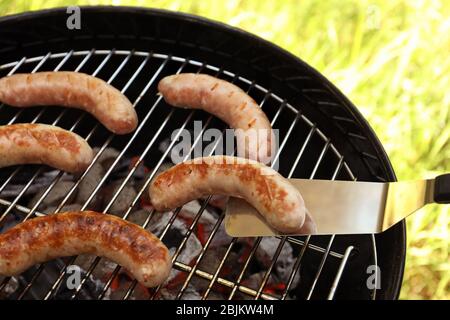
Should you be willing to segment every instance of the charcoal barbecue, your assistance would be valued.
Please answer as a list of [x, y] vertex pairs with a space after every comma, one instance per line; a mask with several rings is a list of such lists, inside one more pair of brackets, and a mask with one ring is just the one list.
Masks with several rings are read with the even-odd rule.
[[[58, 199], [46, 207], [58, 212], [68, 205], [107, 212], [113, 209], [117, 215], [150, 228], [172, 249], [174, 263], [171, 281], [166, 285], [150, 290], [141, 287], [119, 267], [99, 258], [75, 257], [53, 261], [32, 268], [20, 276], [0, 278], [0, 298], [7, 299], [283, 299], [395, 299], [399, 296], [404, 267], [406, 234], [404, 221], [378, 235], [342, 235], [297, 237], [227, 238], [224, 234], [224, 212], [211, 204], [215, 197], [203, 199], [187, 208], [180, 208], [163, 218], [152, 210], [145, 210], [145, 195], [149, 182], [168, 163], [168, 155], [175, 142], [169, 138], [176, 128], [192, 129], [195, 120], [201, 120], [204, 128], [226, 129], [220, 121], [202, 112], [171, 108], [157, 93], [157, 83], [163, 76], [183, 72], [207, 73], [234, 83], [244, 89], [258, 102], [270, 119], [273, 127], [280, 129], [279, 171], [284, 177], [293, 178], [387, 182], [396, 180], [391, 164], [377, 137], [354, 105], [327, 79], [303, 61], [274, 45], [244, 31], [199, 17], [166, 11], [126, 7], [82, 7], [81, 29], [69, 30], [66, 26], [66, 8], [45, 10], [0, 18], [0, 77], [21, 72], [56, 71], [80, 71], [99, 77], [116, 87], [131, 100], [139, 116], [139, 126], [134, 133], [124, 136], [114, 136], [90, 116], [79, 111], [52, 107], [21, 109], [0, 105], [0, 125], [24, 122], [54, 124], [82, 135], [98, 152], [88, 171], [79, 176], [69, 176], [42, 166], [22, 166], [0, 170], [0, 231], [26, 219], [45, 214], [41, 207], [49, 196]], [[73, 265], [81, 265], [82, 283], [74, 289], [64, 287]], [[91, 191], [79, 202], [74, 202], [83, 185]], [[371, 286], [367, 280], [375, 271], [381, 281]], [[68, 185], [64, 196], [55, 196], [63, 181]], [[100, 177], [89, 187], [85, 181], [94, 175], [94, 169]]]

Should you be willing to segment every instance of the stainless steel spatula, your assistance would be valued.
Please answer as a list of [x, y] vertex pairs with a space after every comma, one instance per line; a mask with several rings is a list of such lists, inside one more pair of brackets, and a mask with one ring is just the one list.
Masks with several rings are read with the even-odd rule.
[[[300, 192], [304, 198], [306, 207], [317, 227], [317, 234], [353, 234], [378, 233], [386, 230], [409, 215], [426, 205], [433, 202], [445, 204], [450, 202], [450, 174], [444, 174], [433, 179], [413, 181], [385, 183], [344, 181], [293, 179], [288, 179]], [[255, 209], [242, 199], [230, 198], [226, 210], [225, 224], [226, 232], [233, 237], [272, 236], [274, 235], [283, 235], [269, 226]]]

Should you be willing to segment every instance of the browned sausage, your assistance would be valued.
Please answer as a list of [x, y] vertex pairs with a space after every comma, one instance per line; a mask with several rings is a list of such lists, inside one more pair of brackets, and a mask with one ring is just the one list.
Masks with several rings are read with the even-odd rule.
[[236, 129], [235, 131], [238, 143], [238, 155], [242, 157], [253, 159], [268, 164], [273, 157], [275, 152], [275, 138], [268, 118], [255, 101], [241, 89], [235, 85], [226, 81], [204, 74], [184, 73], [165, 77], [158, 83], [158, 89], [167, 103], [176, 107], [202, 109], [216, 116], [225, 122], [232, 128]]
[[0, 274], [7, 276], [17, 275], [36, 264], [60, 257], [72, 256], [80, 254], [92, 254], [104, 257], [113, 261], [126, 268], [139, 282], [148, 287], [154, 287], [165, 281], [171, 269], [171, 261], [167, 247], [155, 236], [137, 225], [114, 216], [90, 211], [69, 212], [34, 218], [18, 225], [0, 235]]
[[25, 164], [45, 164], [67, 172], [82, 172], [87, 168], [93, 159], [93, 151], [85, 140], [76, 134], [57, 127], [43, 124], [14, 124], [10, 125], [0, 126], [0, 168], [14, 165]]
[[239, 158], [224, 156], [215, 156], [211, 157], [199, 158], [178, 164], [157, 176], [150, 185], [149, 193], [152, 204], [159, 211], [167, 211], [180, 206], [192, 200], [197, 199], [205, 195], [216, 194], [228, 195], [243, 198], [257, 209], [270, 225], [281, 232], [290, 233], [299, 232], [305, 221], [305, 208], [304, 201], [299, 192], [290, 182], [272, 169], [255, 161]]
[[117, 134], [124, 134], [132, 132], [136, 128], [138, 121], [137, 115], [129, 100], [118, 90], [101, 79], [86, 74], [74, 72], [39, 72], [31, 74], [16, 74], [0, 79], [0, 101], [9, 105], [19, 107], [29, 107], [43, 105], [54, 105], [78, 108], [86, 111], [90, 113], [95, 117], [107, 128], [111, 131]]

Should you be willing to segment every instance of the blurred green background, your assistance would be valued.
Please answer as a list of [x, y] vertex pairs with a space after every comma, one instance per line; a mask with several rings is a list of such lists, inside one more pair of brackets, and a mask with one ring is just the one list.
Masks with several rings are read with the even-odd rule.
[[[130, 0], [100, 1], [32, 0], [28, 1], [0, 0], [0, 15], [59, 6], [106, 4], [144, 6], [188, 12], [224, 22], [256, 34], [283, 47], [298, 56], [320, 71], [348, 96], [368, 119], [387, 151], [399, 179], [428, 178], [450, 170], [450, 1], [410, 1], [406, 0], [382, 1], [332, 0], [328, 1], [298, 0], [273, 1], [249, 0], [208, 1], [204, 0]], [[408, 245], [405, 275], [401, 295], [403, 299], [450, 299], [449, 220], [450, 206], [442, 206], [430, 206], [408, 219]]]

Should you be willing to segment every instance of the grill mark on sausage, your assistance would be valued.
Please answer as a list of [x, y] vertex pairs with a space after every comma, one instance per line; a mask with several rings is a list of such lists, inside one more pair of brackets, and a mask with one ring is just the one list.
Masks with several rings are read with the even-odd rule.
[[216, 82], [211, 88], [210, 90], [213, 91], [219, 86], [219, 83]]
[[248, 128], [252, 128], [255, 124], [257, 120], [254, 118], [248, 123]]

